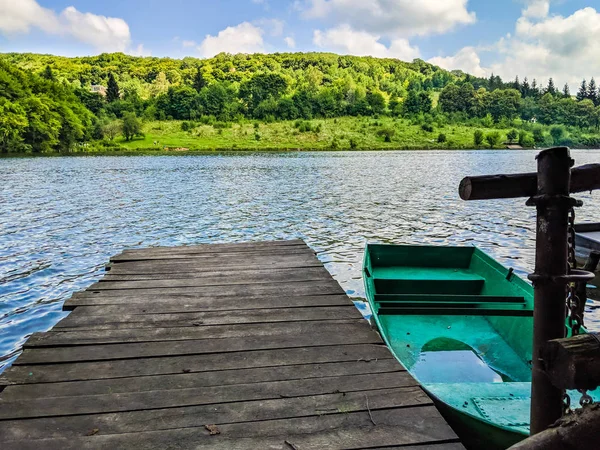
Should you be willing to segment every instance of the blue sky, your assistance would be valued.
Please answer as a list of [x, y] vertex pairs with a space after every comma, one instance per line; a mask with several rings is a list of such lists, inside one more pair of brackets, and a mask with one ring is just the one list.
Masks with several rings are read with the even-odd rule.
[[600, 3], [576, 0], [227, 0], [128, 0], [70, 0], [0, 0], [0, 51], [26, 51], [57, 54], [70, 56], [96, 54], [106, 51], [123, 51], [130, 54], [181, 57], [188, 56], [209, 57], [219, 52], [332, 51], [337, 53], [393, 57], [408, 60], [418, 57], [450, 69], [461, 69], [480, 76], [487, 76], [494, 72], [508, 79], [515, 76], [537, 78], [543, 83], [552, 75], [558, 84], [568, 82], [574, 86], [583, 78], [600, 77]]

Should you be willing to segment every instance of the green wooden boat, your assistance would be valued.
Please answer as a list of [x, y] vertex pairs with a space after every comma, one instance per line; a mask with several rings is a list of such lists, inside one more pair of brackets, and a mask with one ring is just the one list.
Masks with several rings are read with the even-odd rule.
[[[366, 293], [373, 315], [372, 320], [396, 357], [432, 397], [446, 419], [460, 435], [468, 448], [505, 449], [528, 436], [529, 430], [533, 320], [533, 287], [480, 250], [473, 247], [454, 247], [375, 245], [369, 244], [366, 248], [363, 268]], [[579, 394], [572, 393], [572, 404], [579, 404]]]

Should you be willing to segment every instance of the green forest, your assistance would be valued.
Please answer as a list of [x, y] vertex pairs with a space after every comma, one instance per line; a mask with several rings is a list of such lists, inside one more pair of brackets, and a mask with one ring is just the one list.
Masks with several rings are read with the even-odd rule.
[[118, 53], [87, 57], [70, 58], [47, 55], [10, 53], [0, 55], [0, 153], [59, 153], [135, 150], [318, 149], [501, 148], [510, 142], [527, 148], [560, 145], [600, 148], [600, 93], [594, 79], [582, 82], [578, 92], [570, 93], [568, 85], [558, 89], [552, 79], [542, 83], [529, 79], [505, 81], [494, 75], [485, 80], [457, 71], [450, 72], [420, 60], [409, 63], [393, 59], [345, 56], [323, 53], [302, 53], [239, 55], [220, 54], [211, 59], [134, 57]]

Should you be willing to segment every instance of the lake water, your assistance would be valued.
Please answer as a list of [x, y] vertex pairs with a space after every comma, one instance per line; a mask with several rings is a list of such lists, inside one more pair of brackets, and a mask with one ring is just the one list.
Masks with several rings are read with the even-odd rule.
[[[0, 372], [14, 360], [30, 333], [47, 330], [68, 313], [61, 312], [63, 300], [101, 278], [109, 257], [131, 247], [302, 238], [312, 247], [350, 296], [362, 296], [361, 261], [365, 242], [477, 245], [522, 275], [532, 271], [534, 259], [535, 210], [524, 206], [525, 199], [472, 202], [462, 202], [456, 193], [459, 182], [466, 175], [536, 171], [535, 151], [405, 151], [401, 152], [363, 152], [114, 157], [0, 158]], [[579, 221], [600, 221], [600, 193], [579, 195], [586, 205], [577, 211]], [[572, 151], [578, 165], [600, 161], [600, 150]], [[587, 325], [600, 331], [600, 315], [589, 302]]]

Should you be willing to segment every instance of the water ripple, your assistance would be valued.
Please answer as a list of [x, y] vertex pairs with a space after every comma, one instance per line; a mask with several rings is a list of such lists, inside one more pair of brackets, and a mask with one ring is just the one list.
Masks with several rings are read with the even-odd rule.
[[[97, 157], [0, 159], [0, 372], [14, 361], [28, 335], [48, 329], [67, 314], [60, 309], [65, 299], [99, 279], [110, 256], [132, 247], [300, 238], [304, 238], [350, 295], [362, 297], [361, 264], [365, 242], [454, 245], [477, 245], [522, 275], [532, 271], [534, 256], [535, 211], [524, 206], [524, 199], [466, 203], [458, 200], [457, 187], [462, 176], [492, 173], [535, 171], [535, 152], [459, 151], [446, 152], [428, 151], [424, 152], [305, 153], [146, 157]], [[580, 219], [600, 221], [599, 195], [582, 194], [585, 206], [577, 212]], [[579, 165], [600, 161], [600, 150], [573, 153]], [[592, 303], [587, 323], [600, 331], [600, 309]], [[360, 302], [356, 304], [365, 315], [370, 311]]]

